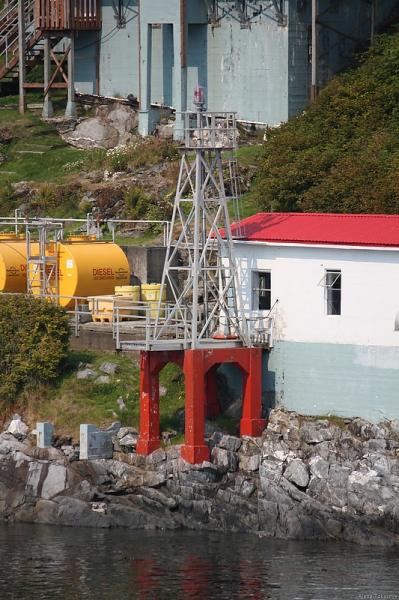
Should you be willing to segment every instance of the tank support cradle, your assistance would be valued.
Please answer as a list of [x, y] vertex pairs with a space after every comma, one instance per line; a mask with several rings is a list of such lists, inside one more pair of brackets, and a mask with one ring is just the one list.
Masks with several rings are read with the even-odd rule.
[[228, 363], [237, 365], [243, 373], [243, 406], [240, 424], [240, 435], [245, 436], [260, 437], [266, 425], [266, 420], [262, 418], [262, 350], [258, 348], [219, 348], [215, 349], [192, 349], [183, 351], [142, 351], [140, 366], [140, 434], [136, 449], [138, 454], [147, 455], [160, 447], [159, 373], [168, 362], [178, 364], [183, 371], [185, 378], [185, 442], [181, 449], [181, 457], [191, 464], [200, 463], [210, 458], [210, 451], [205, 442], [205, 418], [218, 416], [220, 409], [216, 393], [216, 370], [218, 365]]

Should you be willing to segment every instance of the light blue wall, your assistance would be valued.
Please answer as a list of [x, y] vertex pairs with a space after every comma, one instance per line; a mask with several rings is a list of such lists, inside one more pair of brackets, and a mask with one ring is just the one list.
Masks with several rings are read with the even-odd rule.
[[288, 66], [287, 62], [288, 46], [287, 29], [265, 17], [252, 24], [250, 28], [241, 28], [240, 23], [231, 18], [225, 17], [221, 22], [219, 27], [208, 27], [208, 110], [232, 110], [237, 112], [240, 119], [277, 124], [288, 118]]
[[[209, 24], [205, 0], [187, 0], [187, 86], [184, 76], [176, 72], [177, 57], [173, 44], [173, 27], [179, 43], [180, 0], [140, 0], [142, 25], [148, 22], [165, 26], [153, 29], [152, 48], [151, 100], [171, 105], [185, 105], [177, 91], [176, 81], [187, 87], [187, 106], [192, 107], [193, 88], [199, 83], [206, 88], [209, 110], [236, 110], [240, 119], [277, 124], [300, 112], [308, 104], [310, 85], [309, 32], [311, 12], [311, 0], [285, 0], [288, 16], [287, 26], [283, 26], [268, 15], [253, 16], [254, 8], [267, 4], [257, 0], [252, 1], [250, 26], [243, 27], [234, 11], [224, 16], [216, 26]], [[117, 29], [112, 0], [102, 0], [102, 17], [103, 27], [100, 33], [100, 94], [113, 96], [133, 94], [139, 96], [139, 63], [138, 0], [125, 0], [127, 23], [125, 28]], [[334, 73], [346, 67], [352, 59], [354, 51], [362, 40], [367, 42], [370, 34], [369, 7], [365, 0], [337, 1], [319, 0], [320, 20], [324, 23], [320, 28], [319, 86], [323, 85]], [[76, 85], [79, 91], [94, 92], [96, 75], [95, 32], [80, 32], [76, 52]], [[379, 0], [377, 23], [384, 22], [398, 0]], [[234, 1], [221, 3], [228, 11], [234, 7]]]
[[81, 31], [77, 36], [75, 40], [75, 51], [77, 58], [75, 66], [75, 87], [78, 92], [92, 94], [97, 93], [96, 87], [97, 69], [98, 45], [98, 32], [91, 31], [87, 32]]
[[129, 94], [139, 95], [139, 80], [138, 76], [139, 68], [138, 39], [138, 18], [136, 14], [138, 9], [138, 0], [125, 0], [127, 24], [125, 28], [117, 29], [112, 0], [102, 0], [102, 27], [100, 47], [100, 94], [108, 96], [121, 96], [125, 97]]
[[399, 348], [391, 347], [345, 345], [286, 342], [278, 342], [269, 354], [265, 354], [264, 384], [267, 406], [281, 405], [287, 409], [310, 415], [326, 415], [331, 414], [347, 417], [360, 416], [375, 422], [385, 419], [399, 419]]

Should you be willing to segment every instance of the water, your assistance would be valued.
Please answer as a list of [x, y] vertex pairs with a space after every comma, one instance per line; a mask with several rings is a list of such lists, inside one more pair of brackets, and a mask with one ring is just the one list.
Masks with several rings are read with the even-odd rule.
[[204, 600], [213, 599], [298, 600], [399, 600], [399, 549], [360, 548], [352, 545], [325, 543], [272, 541], [245, 534], [216, 534], [193, 532], [139, 532], [128, 530], [100, 530], [24, 525], [10, 526], [0, 524], [0, 600], [58, 599], [69, 600], [75, 599]]

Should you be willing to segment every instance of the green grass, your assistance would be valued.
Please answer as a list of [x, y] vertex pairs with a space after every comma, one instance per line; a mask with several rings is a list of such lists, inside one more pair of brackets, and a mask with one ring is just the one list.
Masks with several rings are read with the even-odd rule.
[[[12, 412], [19, 411], [33, 428], [38, 421], [48, 421], [54, 424], [57, 435], [64, 436], [72, 436], [75, 441], [79, 441], [79, 428], [81, 423], [89, 423], [101, 428], [105, 428], [115, 421], [120, 421], [125, 426], [139, 427], [139, 367], [137, 359], [124, 354], [112, 352], [71, 351], [63, 376], [57, 384], [27, 389], [20, 397], [12, 408]], [[175, 413], [185, 405], [184, 376], [178, 365], [169, 364], [160, 372], [160, 431], [179, 430], [179, 423]], [[96, 384], [95, 379], [87, 380], [78, 380], [75, 375], [82, 364], [88, 364], [98, 375], [102, 374], [98, 367], [105, 361], [118, 364], [119, 370], [114, 376], [110, 376], [110, 382], [106, 384]], [[238, 435], [238, 424], [222, 413], [212, 421], [221, 429], [232, 434]], [[185, 436], [181, 433], [172, 439], [172, 443], [181, 443]], [[123, 399], [127, 409], [121, 411], [117, 402], [119, 398]]]
[[334, 415], [328, 414], [330, 415], [322, 415], [304, 416], [300, 416], [301, 422], [311, 421], [326, 420], [333, 425], [337, 426], [341, 429], [346, 429], [347, 425], [344, 418]]
[[[89, 351], [85, 352], [71, 352], [62, 379], [54, 387], [44, 386], [34, 390], [30, 389], [22, 395], [16, 408], [22, 411], [32, 425], [37, 421], [43, 420], [53, 422], [58, 435], [72, 435], [76, 441], [79, 437], [79, 427], [81, 423], [90, 423], [100, 427], [105, 427], [118, 420], [124, 425], [137, 427], [139, 423], [139, 368], [136, 360], [124, 354]], [[160, 373], [160, 383], [167, 391], [160, 399], [161, 430], [175, 429], [177, 425], [175, 414], [178, 409], [184, 406], [184, 380], [181, 372], [175, 365], [169, 364]], [[96, 384], [94, 380], [78, 380], [75, 376], [80, 363], [89, 364], [100, 376], [99, 366], [105, 361], [117, 363], [120, 369], [107, 384]], [[126, 410], [121, 411], [117, 403], [118, 398], [122, 398], [126, 406]]]
[[[82, 158], [82, 151], [71, 147], [64, 143], [53, 126], [42, 122], [38, 116], [30, 112], [22, 116], [15, 109], [1, 109], [0, 114], [0, 126], [11, 127], [14, 136], [11, 143], [1, 148], [7, 160], [0, 166], [0, 177], [4, 177], [13, 182], [21, 181], [54, 182], [61, 182], [66, 179], [69, 174], [63, 169], [67, 163], [72, 163]], [[36, 150], [44, 151], [44, 154], [19, 154], [18, 150]]]

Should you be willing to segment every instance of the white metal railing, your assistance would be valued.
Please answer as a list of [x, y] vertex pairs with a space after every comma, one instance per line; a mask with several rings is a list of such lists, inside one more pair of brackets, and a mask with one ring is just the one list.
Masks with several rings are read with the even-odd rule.
[[[164, 302], [159, 305], [154, 301], [133, 301], [122, 296], [113, 296], [89, 297], [57, 295], [51, 298], [57, 305], [66, 306], [66, 312], [70, 318], [70, 324], [75, 337], [79, 337], [82, 325], [89, 323], [96, 319], [107, 319], [108, 330], [112, 335], [117, 350], [126, 349], [148, 350], [176, 345], [183, 349], [188, 347], [191, 339], [190, 332], [186, 325], [188, 315], [184, 313], [181, 319], [174, 318], [170, 319], [170, 315], [174, 305], [168, 302]], [[263, 315], [247, 312], [240, 317], [247, 319], [251, 343], [269, 348], [273, 346], [273, 334], [274, 318], [272, 314]], [[1, 295], [34, 297], [40, 299], [49, 299], [46, 294], [37, 293], [33, 294], [23, 293], [3, 292]], [[111, 307], [105, 311], [99, 309], [99, 304], [107, 301]], [[167, 326], [162, 337], [158, 338], [157, 333], [167, 320]], [[183, 309], [186, 313], [189, 309]]]
[[[180, 113], [182, 121], [182, 129], [178, 138], [184, 139], [184, 144], [187, 149], [217, 149], [232, 150], [236, 148], [237, 144], [237, 139], [236, 116], [234, 112], [194, 112], [188, 112]], [[179, 132], [179, 127], [176, 125], [176, 131]]]
[[171, 222], [164, 220], [139, 220], [117, 219], [109, 219], [105, 221], [105, 222], [112, 235], [112, 241], [115, 242], [116, 234], [117, 230], [120, 225], [142, 225], [140, 224], [149, 225], [161, 225], [163, 230], [163, 245], [166, 246], [168, 242]]
[[[143, 350], [148, 350], [154, 347], [154, 343], [161, 347], [173, 343], [180, 344], [182, 348], [187, 348], [189, 339], [189, 332], [184, 323], [188, 320], [184, 314], [182, 319], [170, 318], [171, 311], [174, 306], [170, 303], [166, 302], [155, 305], [155, 302], [145, 302], [141, 301], [132, 305], [120, 306], [119, 303], [114, 307], [113, 316], [113, 333], [116, 344], [116, 349], [119, 350], [125, 347], [131, 347]], [[160, 326], [168, 320], [164, 336], [161, 340], [157, 338], [156, 334]], [[121, 336], [134, 332], [134, 329], [136, 334], [130, 339], [126, 339], [122, 340]], [[139, 335], [141, 330], [144, 335]], [[135, 314], [127, 314], [130, 312]]]
[[[8, 68], [15, 57], [18, 53], [18, 0], [10, 0], [0, 13], [0, 57], [3, 57], [2, 64], [0, 64], [0, 68]], [[35, 34], [34, 21], [34, 16], [35, 0], [25, 0], [25, 17], [26, 43], [28, 44]]]
[[[102, 238], [102, 225], [107, 227], [112, 240], [115, 243], [117, 233], [119, 228], [124, 225], [161, 225], [163, 234], [163, 245], [167, 246], [170, 233], [171, 222], [164, 220], [146, 220], [110, 219], [101, 221], [92, 213], [87, 213], [86, 218], [66, 218], [36, 217], [29, 219], [22, 216], [20, 209], [16, 209], [13, 217], [0, 217], [0, 227], [13, 228], [16, 234], [22, 229], [24, 229], [28, 226], [40, 226], [40, 224], [47, 225], [52, 224], [60, 227], [60, 240], [64, 239], [65, 229], [68, 225], [80, 224], [84, 227], [86, 235], [95, 235], [98, 240]], [[130, 237], [126, 236], [127, 240]], [[75, 231], [74, 233], [80, 233]]]

